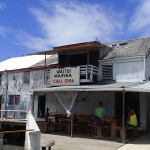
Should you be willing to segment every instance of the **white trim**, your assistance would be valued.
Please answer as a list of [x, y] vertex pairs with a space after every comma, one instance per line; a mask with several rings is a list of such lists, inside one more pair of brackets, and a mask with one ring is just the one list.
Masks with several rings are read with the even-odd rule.
[[100, 85], [84, 86], [67, 86], [53, 87], [49, 88], [35, 89], [34, 88], [33, 93], [40, 92], [48, 92], [65, 91], [115, 91], [113, 92], [118, 91], [123, 91], [123, 90], [127, 92], [150, 92], [150, 82], [140, 82], [134, 83], [136, 82], [132, 83], [133, 82], [125, 83], [121, 83], [117, 82], [119, 83], [106, 84], [104, 85]]

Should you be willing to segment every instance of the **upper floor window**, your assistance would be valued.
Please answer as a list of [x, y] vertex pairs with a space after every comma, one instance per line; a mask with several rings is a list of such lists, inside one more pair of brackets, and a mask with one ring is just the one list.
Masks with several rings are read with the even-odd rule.
[[8, 104], [11, 105], [19, 105], [20, 103], [20, 95], [9, 95], [9, 100]]
[[23, 79], [23, 83], [28, 83], [29, 85], [30, 81], [30, 71], [25, 71], [24, 74]]
[[104, 64], [106, 65], [102, 65], [102, 80], [104, 81], [108, 81], [113, 80], [113, 65], [111, 64]]
[[0, 74], [0, 85], [2, 85], [2, 74]]
[[46, 79], [45, 77], [46, 81], [50, 81], [50, 69], [48, 70], [46, 70]]

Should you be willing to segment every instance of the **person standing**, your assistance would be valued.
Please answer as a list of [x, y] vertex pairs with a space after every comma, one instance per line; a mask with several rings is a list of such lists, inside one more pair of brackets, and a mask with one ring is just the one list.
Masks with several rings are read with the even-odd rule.
[[48, 131], [48, 127], [49, 119], [48, 118], [50, 114], [49, 112], [49, 108], [47, 106], [45, 116], [45, 130], [46, 134]]
[[101, 102], [99, 102], [99, 106], [95, 109], [95, 117], [94, 115], [92, 126], [93, 124], [93, 128], [92, 132], [96, 135], [101, 136], [101, 127], [100, 126], [102, 125], [103, 119], [105, 115], [105, 108], [103, 107], [103, 103]]
[[106, 112], [105, 113], [105, 108], [103, 106], [103, 102], [99, 102], [99, 106], [95, 109], [95, 115], [101, 119], [99, 120], [103, 120], [104, 117]]

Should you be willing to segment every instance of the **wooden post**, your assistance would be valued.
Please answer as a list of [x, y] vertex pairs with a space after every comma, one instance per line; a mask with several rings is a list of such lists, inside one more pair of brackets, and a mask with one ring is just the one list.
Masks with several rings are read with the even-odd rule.
[[117, 120], [113, 119], [112, 120], [110, 126], [111, 133], [111, 137], [114, 138], [116, 137], [116, 132]]
[[101, 136], [100, 137], [102, 136], [101, 131], [101, 127], [99, 126], [96, 127], [97, 136]]

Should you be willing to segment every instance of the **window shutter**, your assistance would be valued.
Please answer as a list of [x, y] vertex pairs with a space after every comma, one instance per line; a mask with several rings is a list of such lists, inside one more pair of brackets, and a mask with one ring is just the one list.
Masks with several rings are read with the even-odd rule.
[[113, 80], [113, 65], [112, 64], [108, 64], [106, 65], [102, 65], [102, 80], [104, 81], [108, 81]]

